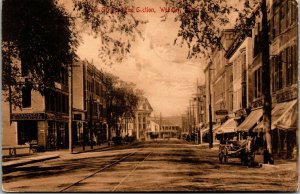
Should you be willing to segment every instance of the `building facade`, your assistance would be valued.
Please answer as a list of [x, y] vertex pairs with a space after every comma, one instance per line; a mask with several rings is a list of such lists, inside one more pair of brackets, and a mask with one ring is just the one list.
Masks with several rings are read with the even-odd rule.
[[73, 132], [73, 140], [75, 144], [91, 144], [91, 143], [99, 145], [99, 144], [106, 143], [107, 139], [107, 132], [106, 109], [106, 90], [104, 82], [105, 80], [103, 73], [92, 64], [91, 64], [86, 61], [80, 61], [74, 64], [73, 69], [72, 85], [73, 91], [72, 95], [73, 101], [73, 108], [72, 112], [73, 118], [72, 124]]
[[153, 110], [147, 98], [143, 98], [139, 101], [137, 110], [135, 112], [135, 121], [133, 134], [139, 142], [139, 140], [146, 140], [147, 137], [150, 136], [151, 129], [150, 124], [150, 116]]
[[[268, 15], [270, 44], [270, 71], [266, 73], [263, 72], [262, 51], [262, 33], [262, 19], [260, 13], [256, 18], [255, 25], [250, 35], [235, 40], [224, 56], [228, 59], [228, 66], [232, 66], [232, 83], [228, 82], [223, 87], [228, 89], [232, 87], [233, 97], [232, 111], [237, 122], [238, 126], [230, 127], [230, 132], [238, 132], [241, 136], [251, 134], [256, 136], [261, 148], [265, 147], [264, 143], [263, 108], [263, 77], [270, 76], [270, 84], [272, 104], [271, 131], [273, 147], [273, 152], [279, 156], [285, 158], [292, 158], [297, 151], [298, 139], [298, 126], [297, 122], [298, 114], [298, 42], [297, 2], [290, 0], [283, 1], [275, 0], [273, 1], [268, 1], [269, 10]], [[214, 91], [212, 103], [213, 110], [218, 109], [219, 104], [215, 103], [220, 101], [223, 91]], [[211, 81], [207, 79], [210, 66], [213, 69], [218, 67], [213, 63], [206, 68], [206, 80]], [[212, 76], [217, 76], [211, 79], [222, 80], [222, 70], [221, 73]], [[230, 124], [230, 114], [228, 114], [228, 120], [222, 125]], [[218, 88], [211, 84], [212, 90], [220, 90], [220, 85]], [[220, 129], [225, 128], [221, 126]]]
[[[33, 143], [38, 145], [42, 149], [47, 149], [68, 148], [68, 141], [69, 97], [68, 70], [66, 66], [61, 66], [59, 77], [55, 81], [54, 87], [48, 88], [45, 89], [45, 95], [43, 96], [38, 92], [27, 86], [24, 86], [21, 91], [21, 107], [10, 108], [10, 103], [2, 102], [3, 113], [2, 116], [3, 124], [2, 122], [3, 136], [3, 145], [11, 146], [12, 145], [23, 145], [27, 143]], [[19, 78], [25, 82], [31, 77], [22, 72], [23, 77]], [[11, 90], [14, 90], [13, 85]]]

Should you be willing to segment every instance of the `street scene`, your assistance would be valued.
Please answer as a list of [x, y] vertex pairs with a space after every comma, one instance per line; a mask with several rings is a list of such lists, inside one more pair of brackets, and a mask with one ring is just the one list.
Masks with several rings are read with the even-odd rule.
[[2, 156], [2, 191], [7, 192], [245, 192], [298, 192], [298, 174], [299, 144], [298, 109], [298, 1], [294, 0], [185, 0], [151, 0], [147, 1], [131, 0], [118, 1], [112, 0], [7, 0], [2, 2], [2, 98], [1, 108]]
[[3, 189], [16, 192], [30, 192], [34, 191], [45, 192], [135, 192], [179, 191], [186, 192], [196, 191], [200, 192], [249, 191], [249, 190], [258, 192], [273, 191], [289, 192], [294, 191], [298, 184], [297, 177], [297, 168], [295, 162], [283, 162], [275, 166], [267, 166], [252, 168], [246, 168], [240, 164], [238, 159], [232, 159], [229, 164], [220, 164], [217, 156], [218, 148], [210, 149], [206, 146], [197, 146], [173, 139], [167, 141], [156, 141], [136, 144], [126, 148], [118, 148], [107, 150], [102, 150], [73, 155], [60, 152], [60, 158], [29, 164], [15, 168], [12, 172], [3, 175]]

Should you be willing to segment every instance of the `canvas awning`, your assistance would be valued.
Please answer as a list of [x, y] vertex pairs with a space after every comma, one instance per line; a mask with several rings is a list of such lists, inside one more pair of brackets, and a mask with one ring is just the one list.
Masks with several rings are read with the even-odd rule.
[[231, 118], [229, 119], [215, 131], [218, 134], [229, 133], [236, 132], [237, 124], [234, 118]]
[[[202, 134], [209, 133], [209, 127], [206, 128], [202, 130]], [[217, 130], [220, 126], [221, 125], [213, 125], [213, 132]]]
[[240, 131], [247, 132], [251, 129], [259, 122], [260, 122], [261, 118], [262, 118], [263, 112], [262, 108], [254, 110], [246, 117], [246, 119], [237, 127], [237, 131]]
[[[271, 129], [274, 130], [275, 128], [284, 129], [296, 129], [297, 127], [298, 110], [297, 109], [297, 100], [292, 100], [294, 101], [285, 102], [276, 104], [272, 111], [272, 119]], [[253, 131], [256, 132], [262, 132], [264, 127], [263, 122], [260, 122], [254, 129]]]

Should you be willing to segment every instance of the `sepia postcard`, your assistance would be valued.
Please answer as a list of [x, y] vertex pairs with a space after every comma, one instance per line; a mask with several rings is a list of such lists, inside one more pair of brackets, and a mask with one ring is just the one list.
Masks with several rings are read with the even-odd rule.
[[2, 67], [2, 118], [1, 122], [2, 136], [2, 192], [60, 192], [74, 193], [103, 192], [197, 192], [201, 193], [248, 192], [298, 192], [299, 184], [298, 71], [298, 1], [292, 0], [98, 0], [3, 0], [1, 8]]

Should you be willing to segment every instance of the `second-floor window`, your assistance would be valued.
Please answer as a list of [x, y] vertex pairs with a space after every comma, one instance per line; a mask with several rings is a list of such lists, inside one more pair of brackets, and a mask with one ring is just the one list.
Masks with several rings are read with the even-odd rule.
[[259, 69], [254, 72], [254, 85], [255, 83], [254, 94], [255, 98], [258, 98], [262, 96], [262, 68], [260, 67]]
[[31, 107], [31, 87], [25, 86], [27, 87], [23, 87], [22, 90], [22, 106], [23, 108], [27, 108]]

